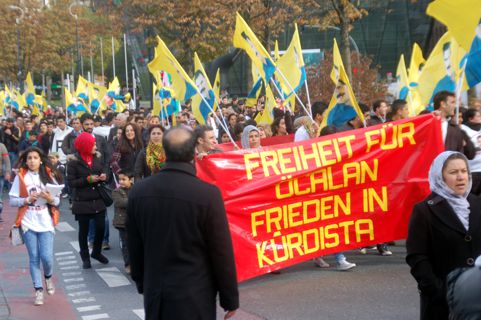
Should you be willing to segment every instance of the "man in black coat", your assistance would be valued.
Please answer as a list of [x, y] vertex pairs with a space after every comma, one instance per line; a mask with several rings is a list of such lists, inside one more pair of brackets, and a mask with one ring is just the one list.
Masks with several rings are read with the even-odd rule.
[[441, 118], [443, 139], [445, 146], [445, 150], [456, 151], [463, 153], [470, 160], [475, 157], [476, 151], [471, 139], [467, 135], [452, 119], [453, 118], [456, 105], [456, 99], [454, 93], [447, 91], [440, 91], [433, 97], [433, 107], [439, 114]]
[[144, 294], [144, 306], [147, 320], [168, 319], [216, 319], [216, 296], [218, 291], [220, 305], [226, 312], [225, 319], [230, 318], [239, 306], [239, 298], [233, 249], [224, 206], [219, 188], [197, 179], [193, 162], [195, 151], [195, 139], [192, 132], [182, 127], [176, 127], [164, 133], [163, 142], [167, 161], [165, 167], [156, 175], [145, 179], [134, 185], [129, 194], [127, 213], [128, 217], [128, 246], [131, 262], [131, 275], [137, 286], [138, 292]]
[[78, 135], [82, 132], [87, 132], [91, 134], [96, 138], [96, 142], [97, 150], [101, 154], [102, 158], [102, 163], [104, 168], [104, 172], [108, 172], [108, 165], [110, 158], [110, 148], [108, 147], [107, 140], [102, 136], [97, 134], [93, 134], [94, 122], [93, 117], [90, 113], [85, 113], [78, 119], [73, 119], [72, 123], [74, 130], [65, 137], [62, 145], [62, 149], [65, 154], [68, 155], [75, 153], [74, 142]]

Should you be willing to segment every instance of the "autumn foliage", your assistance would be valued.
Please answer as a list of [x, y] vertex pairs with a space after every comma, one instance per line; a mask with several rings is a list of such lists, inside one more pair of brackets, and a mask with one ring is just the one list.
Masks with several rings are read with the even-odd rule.
[[[379, 66], [372, 65], [372, 59], [368, 56], [352, 53], [351, 57], [353, 70], [353, 79], [350, 79], [353, 90], [358, 102], [364, 103], [370, 106], [374, 100], [384, 98], [386, 94], [386, 87], [385, 83], [380, 82], [378, 78], [378, 72]], [[326, 51], [324, 59], [317, 65], [306, 69], [307, 75], [311, 102], [320, 100], [329, 103], [335, 88], [335, 86], [330, 77], [333, 64], [332, 59], [332, 51]], [[305, 92], [301, 91], [301, 97], [305, 102]]]

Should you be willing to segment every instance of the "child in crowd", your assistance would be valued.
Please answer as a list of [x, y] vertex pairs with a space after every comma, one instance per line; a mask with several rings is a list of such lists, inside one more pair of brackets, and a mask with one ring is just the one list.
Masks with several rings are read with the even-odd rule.
[[127, 212], [128, 194], [134, 182], [134, 175], [132, 172], [122, 171], [118, 171], [119, 187], [112, 192], [112, 197], [114, 201], [114, 212], [113, 225], [119, 232], [120, 244], [126, 273], [130, 274], [130, 263], [127, 245]]

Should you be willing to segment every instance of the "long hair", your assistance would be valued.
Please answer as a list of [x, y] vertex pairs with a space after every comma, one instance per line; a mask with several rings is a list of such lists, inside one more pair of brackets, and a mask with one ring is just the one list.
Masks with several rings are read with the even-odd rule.
[[62, 175], [53, 167], [48, 158], [40, 148], [36, 147], [28, 147], [20, 156], [18, 162], [20, 168], [28, 169], [27, 160], [29, 153], [35, 152], [39, 155], [41, 162], [39, 169], [39, 173], [40, 181], [44, 184], [50, 183], [54, 183], [52, 177], [47, 172], [47, 168], [50, 170], [57, 183], [62, 183], [63, 181]]
[[[127, 123], [122, 130], [121, 138], [119, 142], [119, 149], [121, 153], [128, 153], [132, 152], [132, 148], [137, 152], [143, 149], [143, 143], [141, 135], [137, 125], [133, 123]], [[126, 136], [126, 130], [130, 125], [133, 129], [135, 134], [134, 141], [134, 145], [132, 146]]]

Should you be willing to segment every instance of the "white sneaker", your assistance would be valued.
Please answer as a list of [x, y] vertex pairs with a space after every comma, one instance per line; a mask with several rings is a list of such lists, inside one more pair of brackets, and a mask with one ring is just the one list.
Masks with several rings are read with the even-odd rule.
[[321, 257], [316, 257], [318, 258], [314, 258], [313, 260], [316, 266], [320, 268], [328, 268], [331, 266]]
[[44, 303], [44, 298], [43, 291], [41, 290], [36, 290], [35, 294], [36, 294], [35, 300], [34, 303], [35, 306], [43, 305]]
[[383, 249], [380, 253], [380, 255], [385, 256], [391, 256], [392, 254], [392, 252], [390, 250], [386, 249], [384, 251]]
[[355, 263], [351, 263], [344, 259], [338, 262], [337, 263], [337, 270], [342, 271], [350, 270], [351, 269], [355, 267], [356, 267], [356, 265]]
[[48, 279], [45, 279], [46, 285], [47, 294], [49, 295], [53, 295], [55, 292], [55, 288], [52, 277]]

